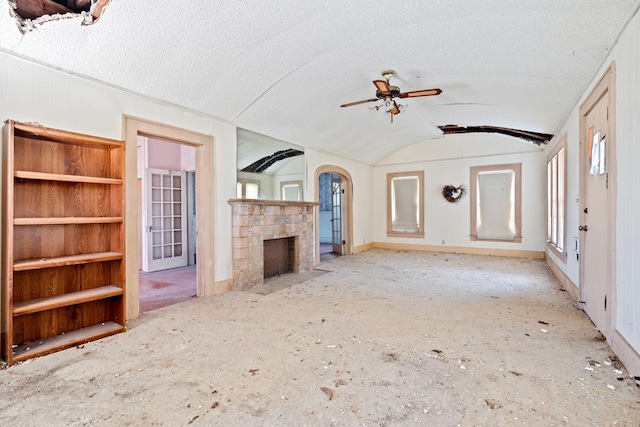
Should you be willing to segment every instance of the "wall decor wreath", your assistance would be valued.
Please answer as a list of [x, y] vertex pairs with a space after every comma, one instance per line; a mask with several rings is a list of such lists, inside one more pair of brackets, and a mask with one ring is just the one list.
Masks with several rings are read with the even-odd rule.
[[463, 195], [467, 193], [467, 189], [462, 185], [458, 187], [451, 185], [445, 185], [442, 190], [442, 194], [445, 199], [446, 200], [451, 203], [456, 203], [460, 201]]

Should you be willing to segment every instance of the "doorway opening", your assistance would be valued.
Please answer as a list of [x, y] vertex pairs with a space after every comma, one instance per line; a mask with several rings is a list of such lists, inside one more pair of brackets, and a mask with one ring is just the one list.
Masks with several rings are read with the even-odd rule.
[[318, 206], [317, 211], [317, 229], [316, 239], [317, 245], [316, 249], [318, 256], [316, 261], [324, 261], [338, 256], [352, 253], [352, 225], [351, 192], [352, 187], [350, 175], [343, 169], [333, 166], [324, 166], [317, 169], [315, 183]]
[[196, 296], [197, 292], [196, 249], [196, 191], [195, 184], [196, 162], [196, 149], [191, 146], [156, 137], [139, 134], [137, 138], [138, 163], [137, 161], [139, 229], [139, 291], [140, 311], [144, 312], [181, 302]]
[[319, 205], [320, 255], [322, 259], [324, 255], [330, 254], [333, 256], [338, 256], [343, 254], [342, 221], [342, 216], [343, 184], [342, 179], [339, 175], [332, 173], [322, 173], [319, 177]]
[[138, 146], [138, 136], [148, 137], [180, 144], [195, 149], [194, 173], [195, 189], [194, 215], [198, 238], [190, 240], [197, 248], [192, 259], [197, 258], [196, 269], [196, 297], [204, 297], [214, 295], [228, 289], [228, 281], [215, 282], [215, 266], [213, 228], [215, 222], [213, 192], [211, 188], [213, 181], [214, 140], [213, 136], [159, 123], [124, 115], [123, 120], [124, 135], [126, 146], [125, 155], [126, 183], [126, 219], [127, 229], [125, 246], [127, 255], [126, 272], [126, 312], [127, 320], [134, 319], [140, 315], [140, 286], [139, 269], [141, 265], [141, 237], [143, 232], [140, 199], [142, 189], [141, 182], [137, 180], [139, 170], [144, 170], [144, 154]]

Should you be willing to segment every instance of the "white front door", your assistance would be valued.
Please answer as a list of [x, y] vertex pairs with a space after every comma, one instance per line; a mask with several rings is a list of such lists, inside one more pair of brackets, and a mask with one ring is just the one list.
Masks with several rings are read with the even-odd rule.
[[188, 262], [187, 236], [186, 172], [152, 169], [148, 168], [146, 172], [146, 220], [144, 238], [145, 238], [143, 260], [143, 270], [149, 272], [186, 266]]
[[580, 237], [581, 241], [580, 256], [581, 281], [580, 283], [581, 299], [585, 312], [607, 339], [611, 338], [612, 284], [612, 236], [614, 231], [612, 227], [612, 177], [615, 175], [613, 125], [610, 115], [611, 87], [611, 69], [597, 86], [581, 108], [582, 136], [581, 141], [581, 177], [583, 181], [580, 198]]

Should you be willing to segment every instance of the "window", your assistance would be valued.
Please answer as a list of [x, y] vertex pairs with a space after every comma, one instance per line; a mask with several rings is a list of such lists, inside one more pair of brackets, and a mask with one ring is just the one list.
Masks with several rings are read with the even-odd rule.
[[424, 174], [423, 170], [414, 172], [392, 173], [387, 175], [387, 204], [388, 208], [387, 217], [387, 235], [391, 237], [424, 237], [424, 223], [423, 219], [424, 207], [424, 192], [423, 188]]
[[471, 198], [471, 240], [484, 240], [521, 242], [521, 164], [505, 164], [501, 165], [480, 166], [471, 168], [470, 194]]
[[566, 148], [566, 134], [561, 140], [557, 148], [553, 150], [547, 160], [547, 246], [566, 262], [566, 229], [565, 225], [566, 215], [565, 203], [566, 187]]
[[238, 180], [237, 184], [236, 191], [237, 192], [236, 197], [240, 199], [242, 198], [251, 199], [259, 199], [259, 182], [255, 182], [244, 180]]
[[302, 181], [284, 181], [280, 183], [281, 193], [281, 199], [287, 201], [302, 201]]

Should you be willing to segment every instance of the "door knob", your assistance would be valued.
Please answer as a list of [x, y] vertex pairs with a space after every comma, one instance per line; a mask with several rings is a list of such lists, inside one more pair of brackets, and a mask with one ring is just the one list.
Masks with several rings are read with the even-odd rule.
[[583, 225], [585, 226], [579, 226], [579, 230], [583, 231], [587, 231], [588, 230], [587, 225]]

